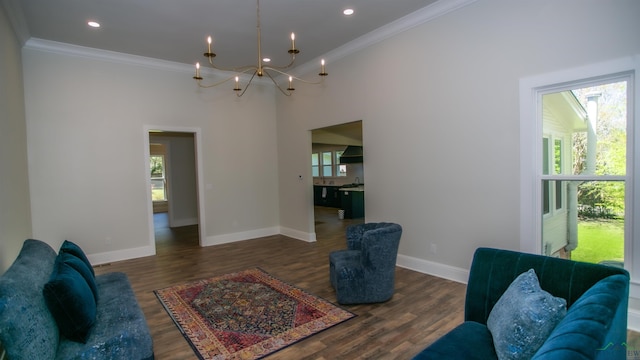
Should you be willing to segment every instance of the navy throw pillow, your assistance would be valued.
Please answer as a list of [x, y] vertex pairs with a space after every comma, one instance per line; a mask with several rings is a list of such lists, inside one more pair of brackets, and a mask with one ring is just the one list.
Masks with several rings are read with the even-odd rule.
[[60, 248], [59, 253], [69, 253], [77, 257], [83, 261], [91, 271], [92, 275], [96, 276], [95, 275], [94, 269], [86, 256], [83, 250], [76, 244], [70, 241], [65, 240]]
[[54, 266], [54, 270], [48, 283], [46, 283], [43, 289], [44, 298], [48, 308], [56, 322], [61, 333], [69, 339], [77, 342], [86, 343], [91, 329], [95, 322], [97, 310], [96, 302], [92, 292], [87, 282], [81, 274], [58, 257]]

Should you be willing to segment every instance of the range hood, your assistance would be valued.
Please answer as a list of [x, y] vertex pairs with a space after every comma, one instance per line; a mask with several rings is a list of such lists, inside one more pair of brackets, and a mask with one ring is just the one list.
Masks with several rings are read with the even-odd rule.
[[363, 163], [363, 146], [356, 146], [348, 145], [345, 149], [340, 159], [340, 164], [344, 164]]

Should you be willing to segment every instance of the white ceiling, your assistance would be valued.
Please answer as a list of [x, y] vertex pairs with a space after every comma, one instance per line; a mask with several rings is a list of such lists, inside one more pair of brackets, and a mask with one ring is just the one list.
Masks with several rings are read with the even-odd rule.
[[[213, 52], [217, 53], [216, 62], [221, 66], [230, 67], [255, 64], [257, 60], [256, 9], [256, 0], [26, 0], [1, 0], [7, 8], [13, 24], [22, 25], [22, 38], [30, 37], [131, 54], [189, 64], [205, 60], [202, 54], [206, 49], [206, 36], [214, 36]], [[296, 32], [296, 47], [301, 50], [296, 64], [304, 64], [363, 35], [436, 2], [436, 0], [261, 0], [260, 7], [263, 56], [271, 57], [275, 66], [289, 61], [290, 33]], [[99, 21], [102, 26], [98, 29], [89, 28], [86, 24], [88, 20]], [[348, 7], [353, 8], [356, 13], [350, 17], [343, 16], [342, 10]], [[441, 0], [440, 2], [455, 3], [451, 0]]]

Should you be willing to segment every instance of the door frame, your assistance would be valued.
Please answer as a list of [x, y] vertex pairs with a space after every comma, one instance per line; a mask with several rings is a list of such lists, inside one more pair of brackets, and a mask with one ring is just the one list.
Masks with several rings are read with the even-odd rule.
[[[193, 127], [181, 127], [161, 125], [144, 125], [144, 138], [143, 142], [144, 148], [144, 163], [145, 169], [150, 169], [150, 134], [157, 131], [189, 133], [193, 134], [194, 138], [194, 144], [196, 171], [196, 183], [198, 215], [199, 246], [203, 246], [203, 239], [206, 233], [205, 215], [204, 186], [204, 175], [202, 149], [202, 132], [201, 128]], [[149, 245], [155, 250], [155, 236], [153, 216], [153, 208], [150, 190], [146, 191], [147, 203], [147, 217], [149, 232]], [[146, 185], [146, 189], [151, 189], [151, 180], [149, 176], [145, 176]], [[145, 170], [145, 175], [149, 172]]]

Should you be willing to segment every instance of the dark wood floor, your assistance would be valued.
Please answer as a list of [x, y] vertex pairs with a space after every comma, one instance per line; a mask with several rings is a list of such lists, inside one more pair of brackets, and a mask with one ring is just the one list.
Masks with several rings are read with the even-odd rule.
[[[332, 302], [337, 299], [328, 279], [328, 253], [345, 247], [344, 229], [349, 224], [362, 222], [362, 220], [338, 220], [336, 209], [316, 207], [316, 223], [317, 243], [308, 243], [283, 236], [274, 236], [202, 248], [198, 246], [198, 226], [169, 229], [165, 214], [155, 215], [157, 255], [99, 266], [95, 269], [97, 274], [113, 271], [121, 271], [127, 273], [150, 328], [153, 339], [156, 359], [197, 359], [192, 350], [155, 296], [152, 291], [185, 282], [255, 267], [259, 267], [278, 278]], [[396, 291], [394, 297], [386, 303], [343, 307], [357, 315], [357, 317], [297, 343], [268, 357], [272, 359], [408, 359], [463, 321], [465, 285], [401, 268], [396, 269]], [[640, 337], [633, 333], [635, 341]]]

